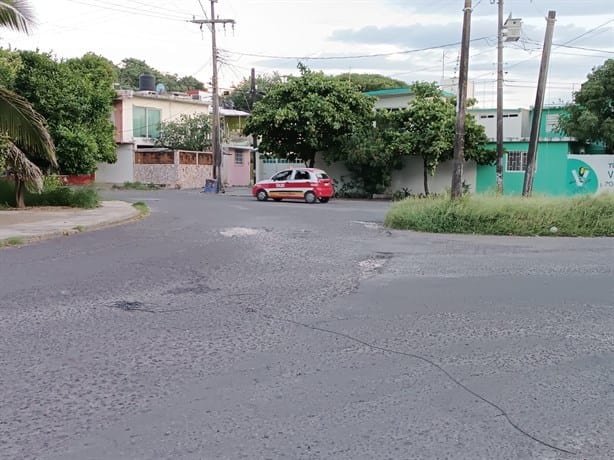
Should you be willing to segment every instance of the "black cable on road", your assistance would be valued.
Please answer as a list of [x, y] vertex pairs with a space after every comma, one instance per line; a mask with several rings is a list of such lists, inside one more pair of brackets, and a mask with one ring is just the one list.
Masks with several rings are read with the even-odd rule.
[[263, 317], [271, 320], [293, 324], [298, 326], [332, 335], [339, 336], [368, 347], [372, 349], [388, 353], [400, 355], [416, 359], [424, 362], [437, 369], [456, 385], [468, 393], [494, 408], [505, 418], [509, 425], [523, 435], [544, 446], [559, 452], [573, 455], [577, 455], [577, 453], [555, 445], [541, 439], [530, 433], [525, 430], [512, 420], [508, 414], [502, 407], [476, 392], [464, 384], [437, 363], [423, 356], [416, 354], [393, 349], [372, 344], [356, 337], [340, 332], [289, 319], [276, 317], [269, 314], [259, 313]]

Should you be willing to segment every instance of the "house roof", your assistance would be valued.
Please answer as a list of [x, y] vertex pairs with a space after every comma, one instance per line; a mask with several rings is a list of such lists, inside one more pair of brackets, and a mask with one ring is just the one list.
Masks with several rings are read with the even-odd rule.
[[[363, 94], [370, 96], [374, 96], [379, 98], [396, 96], [405, 94], [409, 95], [413, 94], [412, 88], [407, 87], [402, 88], [398, 88], [378, 90], [365, 92]], [[446, 97], [454, 97], [454, 93], [447, 91], [443, 91], [443, 95]]]
[[387, 89], [371, 91], [365, 92], [366, 95], [379, 97], [384, 96], [390, 96], [402, 94], [414, 94], [410, 88], [394, 88], [392, 89]]
[[250, 116], [250, 113], [239, 110], [233, 109], [229, 109], [221, 107], [220, 107], [219, 111], [220, 115], [225, 116]]

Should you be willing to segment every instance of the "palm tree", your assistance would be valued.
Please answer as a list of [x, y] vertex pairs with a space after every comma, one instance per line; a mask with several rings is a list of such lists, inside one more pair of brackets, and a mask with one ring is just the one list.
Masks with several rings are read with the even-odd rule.
[[29, 28], [33, 21], [33, 12], [27, 0], [4, 0], [0, 2], [0, 26], [27, 33], [29, 32]]
[[[57, 166], [54, 144], [47, 130], [44, 118], [34, 110], [30, 103], [20, 96], [6, 88], [0, 87], [0, 156], [4, 159], [15, 179], [15, 192], [17, 207], [25, 207], [24, 198], [24, 191], [25, 187], [41, 191], [42, 185], [42, 174], [39, 168], [29, 159], [28, 155], [46, 159], [52, 166]], [[21, 32], [28, 33], [33, 20], [32, 10], [27, 0], [0, 0], [0, 26]]]

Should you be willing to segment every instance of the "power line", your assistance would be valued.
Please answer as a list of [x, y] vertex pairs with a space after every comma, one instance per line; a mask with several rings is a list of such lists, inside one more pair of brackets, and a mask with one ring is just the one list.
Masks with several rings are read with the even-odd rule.
[[581, 34], [576, 37], [569, 40], [565, 42], [561, 45], [558, 46], [561, 46], [566, 45], [579, 39], [597, 30], [613, 22], [614, 22], [614, 19], [610, 19], [602, 24], [591, 29]]
[[186, 21], [179, 16], [171, 16], [168, 14], [159, 14], [154, 11], [128, 7], [120, 4], [108, 3], [103, 5], [77, 0], [67, 0], [71, 2], [82, 5], [110, 11], [115, 11], [130, 14], [149, 17], [177, 22], [184, 22]]
[[[565, 44], [559, 44], [555, 43], [554, 46], [561, 48], [574, 49], [586, 51], [603, 53], [610, 54], [614, 54], [614, 50], [606, 49], [602, 49], [586, 47], [569, 45]], [[529, 43], [541, 46], [542, 44], [541, 42], [529, 38], [525, 40]]]
[[179, 13], [180, 13], [188, 15], [191, 14], [185, 10], [180, 10], [176, 8], [167, 8], [156, 5], [152, 5], [151, 2], [147, 3], [142, 1], [136, 0], [127, 0], [125, 1], [143, 6], [150, 7], [154, 6], [155, 10], [147, 10], [154, 12], [163, 11], [174, 14]]
[[[614, 22], [614, 19], [611, 19], [597, 26], [592, 28], [573, 38], [563, 43], [564, 44], [553, 45], [553, 48], [565, 47], [570, 43], [575, 41], [591, 33], [596, 31], [613, 22]], [[532, 60], [537, 56], [537, 54], [525, 59], [517, 62], [507, 66], [507, 69], [512, 68]], [[479, 78], [483, 76], [489, 75], [493, 72], [491, 71], [478, 75], [476, 78]], [[534, 40], [529, 38], [529, 40], [541, 45], [541, 42]], [[610, 52], [602, 50], [607, 53]]]
[[[409, 54], [438, 49], [460, 45], [460, 41], [451, 43], [427, 47], [418, 49], [406, 50], [384, 53], [378, 53], [361, 55], [329, 56], [318, 56], [314, 57], [302, 56], [290, 56], [270, 55], [250, 53], [246, 53], [229, 50], [222, 50], [232, 54], [249, 57], [255, 57], [273, 59], [306, 60], [334, 60], [357, 59], [380, 57], [385, 57], [405, 54]], [[474, 42], [488, 39], [490, 37], [481, 37], [470, 40]]]

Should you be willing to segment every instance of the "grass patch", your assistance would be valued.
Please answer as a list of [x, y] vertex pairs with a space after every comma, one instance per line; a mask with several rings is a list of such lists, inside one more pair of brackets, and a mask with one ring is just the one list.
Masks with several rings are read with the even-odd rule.
[[149, 208], [146, 203], [145, 204], [143, 201], [139, 201], [132, 204], [133, 208], [134, 207], [140, 212], [140, 216], [144, 216], [148, 214], [149, 214]]
[[81, 225], [80, 225], [73, 227], [73, 231], [74, 229], [75, 231], [80, 233], [81, 232], [85, 231], [85, 227]]
[[13, 246], [21, 245], [24, 244], [24, 239], [20, 237], [12, 237], [2, 240], [0, 240], [0, 247]]
[[[40, 194], [36, 193], [26, 192], [25, 197], [25, 202], [27, 206], [63, 206], [89, 209], [97, 207], [100, 201], [100, 197], [97, 191], [92, 187], [72, 187], [50, 183], [46, 181], [44, 189]], [[14, 183], [11, 181], [0, 181], [0, 202], [12, 207], [16, 205], [14, 193]]]
[[596, 196], [587, 196], [571, 198], [557, 198], [535, 197], [530, 198], [472, 195], [453, 202], [447, 196], [424, 199], [411, 198], [393, 204], [385, 219], [385, 225], [392, 228], [437, 233], [455, 233], [528, 236], [614, 236], [614, 194], [603, 194]]
[[143, 183], [136, 181], [138, 182], [126, 182], [122, 185], [113, 184], [112, 189], [125, 190], [157, 190], [161, 188], [154, 184], [147, 184]]

